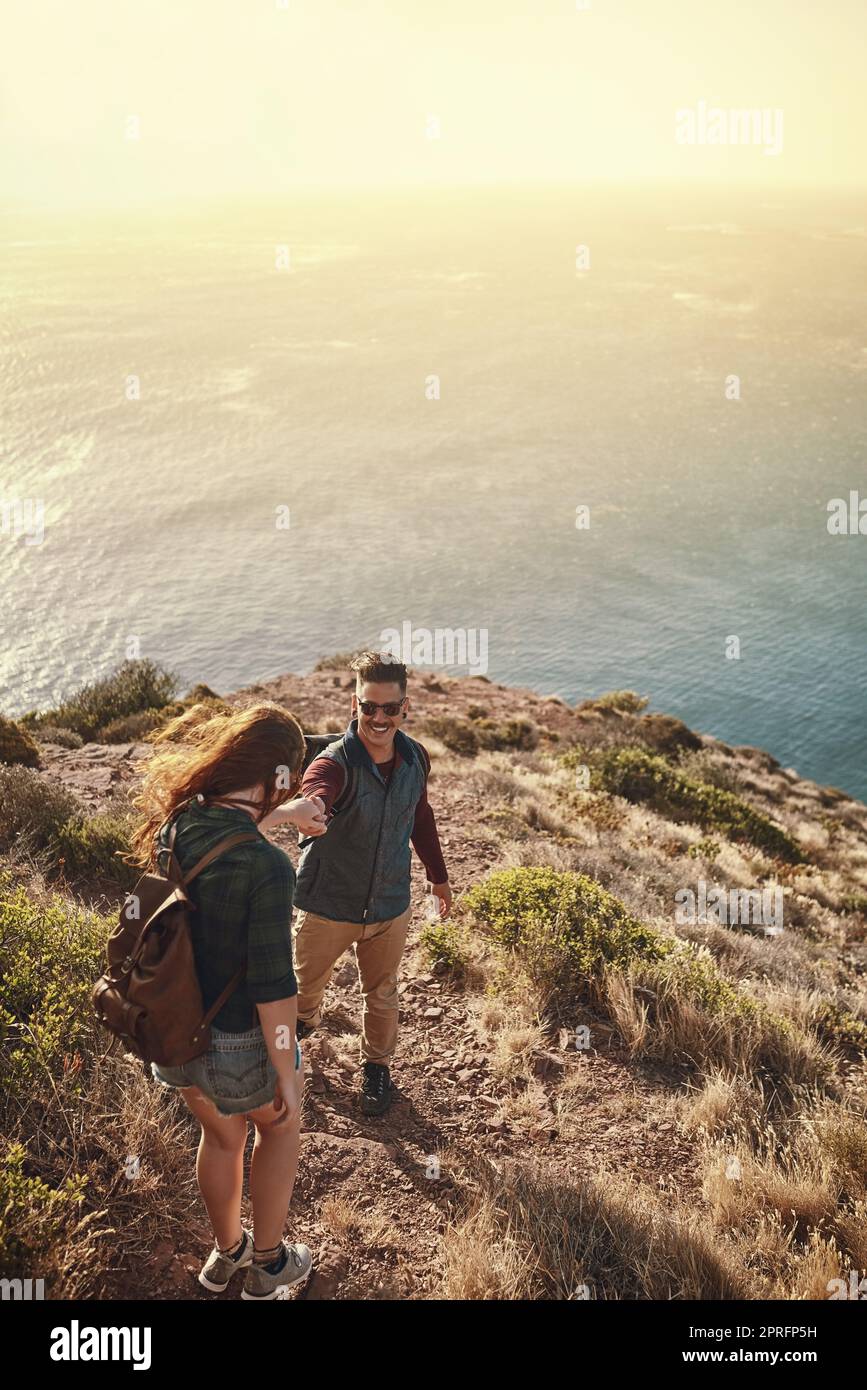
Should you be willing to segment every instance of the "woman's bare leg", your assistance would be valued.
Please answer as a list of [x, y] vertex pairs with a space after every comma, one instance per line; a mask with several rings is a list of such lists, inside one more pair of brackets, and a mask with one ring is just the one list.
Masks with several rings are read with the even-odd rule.
[[228, 1249], [236, 1245], [241, 1238], [241, 1206], [243, 1179], [243, 1157], [247, 1134], [246, 1118], [242, 1115], [222, 1116], [197, 1087], [182, 1088], [183, 1099], [202, 1126], [196, 1168], [198, 1185], [210, 1219], [217, 1248]]
[[[297, 1172], [300, 1137], [300, 1114], [292, 1121], [281, 1120], [280, 1113], [271, 1104], [248, 1114], [257, 1129], [250, 1169], [250, 1193], [254, 1223], [254, 1244], [257, 1250], [269, 1250], [278, 1246], [283, 1238], [287, 1214]], [[303, 1079], [299, 1073], [299, 1086]]]

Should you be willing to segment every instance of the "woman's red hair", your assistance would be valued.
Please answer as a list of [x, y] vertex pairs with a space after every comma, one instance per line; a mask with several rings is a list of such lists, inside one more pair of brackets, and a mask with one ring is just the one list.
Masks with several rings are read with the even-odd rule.
[[146, 765], [141, 791], [133, 802], [141, 810], [141, 820], [132, 836], [133, 859], [146, 868], [153, 862], [156, 836], [163, 822], [174, 814], [181, 804], [200, 794], [207, 798], [226, 798], [243, 789], [263, 785], [264, 793], [259, 820], [296, 793], [305, 751], [304, 735], [296, 719], [276, 703], [266, 702], [228, 713], [215, 713], [199, 704], [173, 721], [154, 738], [154, 742], [171, 744], [157, 751]]

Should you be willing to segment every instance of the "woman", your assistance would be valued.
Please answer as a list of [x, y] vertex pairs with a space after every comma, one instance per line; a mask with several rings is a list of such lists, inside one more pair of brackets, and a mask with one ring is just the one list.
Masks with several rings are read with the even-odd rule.
[[[165, 863], [171, 828], [175, 826], [174, 853], [184, 873], [213, 846], [239, 831], [256, 837], [223, 853], [190, 884], [192, 945], [205, 1009], [212, 1004], [245, 960], [247, 973], [213, 1020], [209, 1051], [179, 1068], [151, 1066], [160, 1083], [178, 1089], [202, 1128], [197, 1161], [197, 1182], [214, 1231], [215, 1246], [198, 1279], [209, 1290], [223, 1292], [236, 1272], [247, 1269], [242, 1299], [268, 1301], [305, 1282], [313, 1265], [308, 1247], [282, 1239], [297, 1169], [303, 1065], [296, 1037], [297, 1001], [290, 932], [295, 876], [289, 857], [261, 833], [270, 823], [292, 821], [305, 836], [323, 834], [325, 825], [319, 800], [291, 799], [299, 786], [305, 740], [296, 719], [273, 703], [262, 703], [246, 709], [213, 715], [200, 705], [169, 725], [160, 738], [169, 744], [150, 760], [138, 803], [143, 817], [132, 841], [140, 864]], [[248, 1118], [256, 1129], [250, 1172], [253, 1232], [241, 1227], [243, 1164]]]

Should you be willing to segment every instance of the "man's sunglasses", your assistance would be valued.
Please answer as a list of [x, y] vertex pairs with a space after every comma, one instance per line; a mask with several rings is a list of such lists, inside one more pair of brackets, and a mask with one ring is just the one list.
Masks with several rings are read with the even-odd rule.
[[377, 710], [381, 710], [386, 717], [396, 717], [400, 712], [405, 701], [405, 696], [402, 700], [395, 702], [389, 702], [380, 704], [367, 700], [358, 700], [358, 707], [366, 717], [370, 717], [376, 714]]

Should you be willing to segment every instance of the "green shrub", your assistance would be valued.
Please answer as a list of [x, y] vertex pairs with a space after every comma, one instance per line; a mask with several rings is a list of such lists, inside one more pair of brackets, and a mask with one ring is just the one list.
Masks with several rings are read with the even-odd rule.
[[479, 744], [483, 749], [496, 751], [515, 749], [529, 751], [536, 747], [539, 741], [539, 729], [532, 721], [525, 719], [512, 719], [502, 723], [484, 718], [474, 721]]
[[736, 794], [740, 791], [740, 785], [736, 770], [714, 759], [708, 748], [702, 747], [700, 749], [683, 751], [678, 758], [678, 767], [681, 773], [693, 780], [711, 784]]
[[594, 774], [603, 788], [632, 802], [644, 803], [668, 819], [693, 822], [707, 829], [717, 830], [733, 840], [745, 840], [769, 855], [794, 863], [804, 862], [805, 856], [796, 841], [767, 817], [734, 794], [712, 785], [691, 779], [662, 759], [637, 748], [606, 749], [596, 756]]
[[663, 714], [648, 714], [635, 721], [633, 727], [635, 740], [652, 750], [666, 756], [688, 751], [695, 752], [702, 748], [701, 739], [682, 721], [672, 716]]
[[118, 856], [129, 853], [129, 822], [118, 815], [101, 814], [91, 817], [76, 815], [65, 822], [58, 830], [55, 842], [51, 847], [53, 864], [71, 881], [80, 881], [101, 878], [109, 880], [121, 887], [132, 887], [137, 879], [137, 871]]
[[605, 693], [595, 699], [584, 701], [578, 709], [593, 709], [603, 712], [611, 712], [636, 714], [644, 710], [649, 702], [648, 697], [643, 697], [630, 690], [617, 690]]
[[463, 757], [473, 757], [479, 752], [480, 740], [474, 723], [452, 716], [435, 716], [427, 719], [424, 724], [424, 732], [438, 739], [450, 750]]
[[0, 1163], [0, 1264], [4, 1277], [34, 1277], [33, 1272], [51, 1252], [62, 1228], [68, 1224], [70, 1217], [77, 1217], [84, 1198], [87, 1179], [84, 1175], [67, 1177], [60, 1188], [53, 1189], [39, 1177], [28, 1175], [25, 1171], [27, 1156], [24, 1146], [18, 1142], [7, 1147]]
[[350, 662], [360, 653], [361, 649], [356, 651], [343, 652], [320, 658], [313, 667], [314, 672], [320, 672], [338, 670], [345, 672], [348, 677]]
[[447, 748], [461, 756], [474, 757], [480, 749], [495, 751], [508, 750], [531, 750], [537, 746], [539, 739], [539, 728], [530, 720], [517, 718], [502, 722], [480, 717], [465, 719], [454, 716], [431, 716], [424, 723], [424, 731], [439, 739]]
[[129, 819], [116, 810], [91, 817], [69, 790], [29, 769], [0, 766], [0, 853], [14, 849], [37, 855], [48, 871], [61, 871], [69, 880], [85, 880], [97, 877], [106, 878], [122, 887], [130, 886], [135, 880], [135, 871], [116, 857], [116, 851], [128, 852]]
[[76, 798], [64, 786], [25, 767], [0, 765], [0, 852], [8, 852], [13, 846], [28, 852], [39, 852], [56, 841], [60, 828], [69, 818], [82, 810]]
[[81, 749], [84, 742], [80, 735], [71, 729], [49, 724], [40, 724], [37, 729], [37, 736], [39, 743], [54, 744], [69, 750]]
[[464, 973], [467, 961], [465, 936], [458, 924], [452, 920], [425, 923], [420, 933], [419, 939], [429, 961], [433, 965], [440, 964], [459, 976]]
[[165, 711], [150, 709], [133, 714], [119, 717], [102, 726], [96, 733], [96, 740], [101, 743], [116, 744], [139, 742], [144, 739], [146, 735], [162, 725], [166, 719]]
[[0, 764], [19, 765], [34, 768], [39, 766], [40, 758], [39, 749], [27, 729], [14, 721], [0, 715]]
[[117, 719], [151, 709], [161, 709], [174, 698], [178, 683], [176, 676], [150, 660], [128, 660], [108, 676], [84, 686], [76, 694], [56, 708], [28, 718], [28, 722], [36, 728], [43, 723], [72, 729], [86, 741], [93, 739], [100, 728]]
[[599, 976], [608, 965], [623, 969], [634, 959], [660, 960], [671, 950], [674, 943], [632, 917], [621, 902], [590, 878], [579, 873], [558, 871], [548, 867], [517, 867], [494, 872], [464, 895], [463, 905], [485, 933], [506, 949], [516, 951], [531, 967], [534, 978], [546, 973], [559, 957], [556, 973], [562, 977], [571, 973], [586, 977]]
[[99, 914], [78, 909], [54, 894], [46, 901], [35, 901], [22, 885], [15, 887], [8, 871], [0, 873], [0, 1010], [3, 1061], [0, 1083], [13, 1091], [44, 1075], [45, 1067], [54, 1074], [63, 1073], [65, 1060], [73, 1060], [76, 1053], [92, 1054], [98, 1028], [90, 1002], [91, 989], [103, 966], [105, 943], [114, 923]]
[[729, 1053], [731, 1029], [753, 1028], [755, 1061], [782, 1075], [794, 1053], [790, 1040], [791, 1026], [723, 976], [708, 950], [663, 934], [635, 919], [618, 899], [583, 874], [544, 867], [521, 867], [495, 871], [463, 897], [462, 907], [481, 930], [505, 950], [515, 954], [532, 983], [541, 987], [546, 1004], [563, 1015], [583, 993], [604, 1006], [607, 985], [615, 974], [630, 977], [648, 998], [649, 1023], [658, 1037], [647, 1042], [650, 1054], [664, 1037], [672, 1037], [671, 1026], [687, 1003], [705, 1022], [707, 1056]]
[[[92, 985], [102, 969], [105, 942], [111, 925], [107, 918], [75, 908], [57, 896], [37, 900], [7, 872], [0, 872], [0, 1096], [5, 1134], [20, 1127], [32, 1140], [39, 1160], [31, 1164], [23, 1144], [7, 1141], [0, 1159], [0, 1267], [5, 1276], [28, 1276], [57, 1273], [57, 1245], [74, 1245], [87, 1179], [85, 1175], [67, 1176], [78, 1160], [69, 1153], [77, 1150], [91, 1095], [91, 1057], [105, 1046], [90, 1003]], [[56, 1122], [56, 1133], [47, 1144], [43, 1124], [47, 1118]], [[53, 1185], [43, 1179], [46, 1172], [56, 1174]]]
[[678, 941], [672, 951], [660, 963], [651, 963], [643, 972], [643, 982], [653, 984], [663, 993], [668, 990], [697, 1004], [709, 1015], [741, 1020], [757, 1019], [763, 1011], [758, 1002], [731, 983], [720, 973], [713, 958], [707, 949]]
[[468, 718], [474, 720], [487, 718], [489, 712], [487, 707], [476, 704], [470, 704], [467, 709]]
[[720, 844], [712, 839], [705, 838], [690, 846], [687, 852], [690, 857], [695, 859], [702, 858], [712, 862], [718, 857], [721, 852], [721, 848]]
[[835, 1001], [828, 999], [823, 999], [811, 1014], [810, 1021], [821, 1039], [844, 1049], [867, 1055], [867, 1024]]

